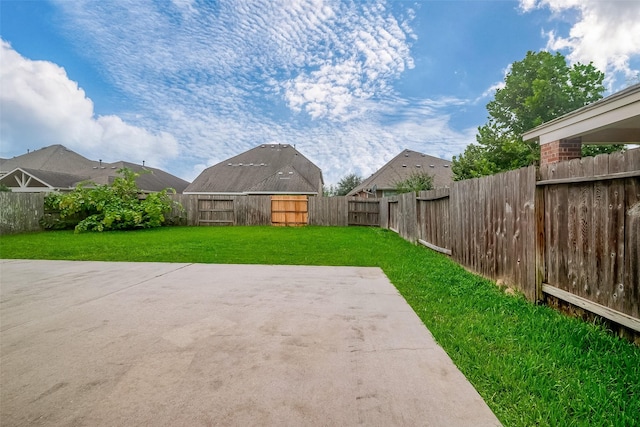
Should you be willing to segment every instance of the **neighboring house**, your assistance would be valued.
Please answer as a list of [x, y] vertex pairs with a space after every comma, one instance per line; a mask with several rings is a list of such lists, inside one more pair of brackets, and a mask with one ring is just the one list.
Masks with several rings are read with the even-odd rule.
[[81, 182], [89, 181], [98, 184], [110, 184], [119, 175], [117, 171], [125, 167], [141, 174], [135, 182], [142, 191], [149, 192], [161, 191], [166, 188], [173, 188], [180, 194], [190, 183], [162, 170], [126, 162], [105, 163], [100, 160], [96, 161], [88, 159], [61, 145], [53, 145], [9, 159], [0, 159], [0, 182], [15, 192], [32, 192], [71, 191]]
[[185, 189], [184, 194], [265, 195], [275, 195], [279, 194], [296, 195], [322, 195], [323, 181], [321, 170], [292, 146], [287, 144], [263, 144], [245, 152], [206, 169]]
[[412, 173], [421, 173], [425, 172], [433, 177], [433, 188], [449, 187], [453, 181], [453, 176], [450, 165], [450, 161], [431, 156], [418, 152], [406, 149], [404, 150], [346, 195], [370, 198], [389, 196], [396, 194], [396, 184], [405, 180], [410, 177]]

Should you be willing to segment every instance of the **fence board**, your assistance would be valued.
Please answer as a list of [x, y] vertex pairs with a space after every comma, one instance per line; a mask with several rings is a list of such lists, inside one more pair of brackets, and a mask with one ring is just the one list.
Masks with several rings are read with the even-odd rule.
[[452, 257], [467, 268], [494, 280], [502, 280], [505, 284], [521, 289], [529, 299], [537, 299], [536, 283], [535, 254], [534, 248], [536, 240], [535, 227], [535, 168], [530, 167], [489, 177], [456, 182], [451, 187], [449, 200], [451, 217], [450, 236]]
[[271, 197], [267, 195], [256, 195], [254, 196], [235, 196], [234, 202], [235, 225], [243, 225], [247, 226], [262, 225], [271, 225]]
[[39, 221], [44, 213], [44, 203], [45, 193], [22, 193], [0, 192], [0, 235], [18, 233], [28, 231], [37, 231], [42, 230]]
[[[541, 168], [541, 182], [545, 197], [545, 203], [551, 203], [551, 208], [547, 207], [544, 228], [544, 249], [546, 268], [546, 281], [549, 286], [582, 299], [624, 314], [635, 317], [639, 316], [638, 301], [638, 252], [640, 231], [633, 208], [640, 198], [639, 179], [634, 172], [640, 169], [636, 149], [625, 153], [617, 153], [559, 163], [553, 168]], [[563, 179], [558, 182], [551, 179]]]
[[426, 191], [421, 192], [417, 200], [416, 212], [417, 218], [417, 227], [418, 239], [437, 248], [444, 249], [446, 253], [450, 253], [451, 248], [450, 237], [450, 221], [451, 217], [450, 213], [449, 188], [443, 188], [439, 189]]

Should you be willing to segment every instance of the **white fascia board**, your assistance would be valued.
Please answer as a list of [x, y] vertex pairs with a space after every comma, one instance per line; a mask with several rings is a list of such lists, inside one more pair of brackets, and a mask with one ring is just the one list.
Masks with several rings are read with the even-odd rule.
[[592, 108], [582, 109], [539, 126], [532, 130], [523, 134], [523, 140], [527, 141], [538, 139], [541, 145], [563, 139], [568, 139], [576, 137], [636, 116], [640, 116], [640, 91], [639, 91], [622, 98], [614, 99], [608, 102], [597, 105]]

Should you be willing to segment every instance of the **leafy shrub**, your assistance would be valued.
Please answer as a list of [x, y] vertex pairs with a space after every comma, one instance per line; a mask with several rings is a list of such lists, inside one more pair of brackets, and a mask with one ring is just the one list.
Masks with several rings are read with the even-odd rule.
[[395, 189], [398, 194], [413, 192], [417, 193], [421, 191], [433, 189], [433, 177], [425, 172], [412, 172], [406, 180], [395, 183]]
[[[43, 226], [50, 229], [68, 228], [73, 224], [76, 232], [118, 230], [158, 227], [164, 223], [166, 213], [170, 212], [174, 204], [168, 195], [169, 191], [175, 193], [174, 189], [165, 189], [159, 192], [149, 194], [144, 197], [135, 182], [139, 174], [125, 168], [117, 171], [122, 176], [116, 177], [112, 185], [93, 185], [89, 187], [86, 182], [79, 184], [73, 192], [61, 194], [57, 193], [49, 195], [45, 200], [45, 210], [50, 212], [40, 221]], [[59, 212], [59, 218], [53, 212]]]

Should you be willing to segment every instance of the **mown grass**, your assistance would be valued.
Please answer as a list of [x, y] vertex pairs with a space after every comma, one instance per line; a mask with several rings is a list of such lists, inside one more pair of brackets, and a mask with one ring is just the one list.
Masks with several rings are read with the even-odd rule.
[[640, 426], [640, 348], [609, 334], [603, 327], [567, 317], [547, 307], [530, 304], [521, 296], [509, 296], [491, 282], [469, 273], [443, 255], [412, 245], [387, 230], [354, 227], [344, 228], [322, 227], [287, 228], [260, 227], [200, 228], [155, 228], [134, 232], [91, 233], [75, 235], [71, 232], [51, 232], [0, 237], [0, 258], [217, 263], [259, 264], [380, 266], [460, 369], [473, 384], [505, 426]]

